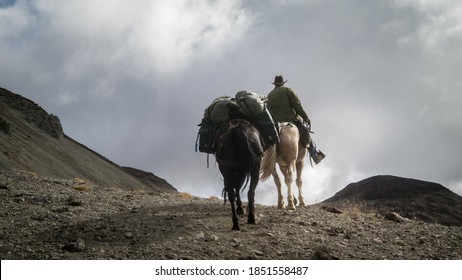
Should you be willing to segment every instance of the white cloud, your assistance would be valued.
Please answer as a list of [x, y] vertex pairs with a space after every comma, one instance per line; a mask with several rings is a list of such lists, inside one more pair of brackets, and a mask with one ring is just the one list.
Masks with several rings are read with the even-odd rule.
[[21, 67], [22, 76], [29, 76], [37, 83], [51, 83], [60, 80], [60, 87], [66, 88], [84, 84], [85, 88], [74, 92], [67, 90], [68, 96], [65, 101], [79, 100], [68, 95], [88, 93], [104, 96], [111, 96], [111, 90], [116, 87], [117, 75], [140, 78], [140, 76], [153, 78], [167, 75], [174, 76], [185, 70], [196, 61], [215, 61], [236, 47], [237, 42], [241, 41], [252, 24], [252, 15], [242, 7], [241, 1], [180, 0], [176, 1], [118, 1], [92, 0], [70, 1], [40, 0], [35, 2], [19, 1], [9, 9], [0, 9], [0, 25], [10, 27], [0, 29], [0, 39], [10, 47], [0, 47], [0, 53], [5, 57], [19, 55], [31, 65], [27, 68]]
[[410, 34], [403, 36], [397, 41], [400, 46], [412, 46], [417, 44], [426, 50], [439, 52], [450, 45], [452, 40], [462, 40], [462, 2], [455, 0], [447, 0], [435, 1], [423, 0], [419, 1], [403, 0], [396, 0], [395, 2], [398, 8], [412, 8], [422, 15], [421, 19], [422, 21], [417, 24], [417, 28]]
[[450, 188], [452, 191], [461, 196], [462, 196], [462, 181], [458, 181], [460, 182], [454, 182], [450, 183], [450, 185], [445, 187], [447, 187]]
[[208, 60], [226, 53], [246, 32], [252, 23], [250, 14], [241, 7], [240, 2], [230, 1], [156, 1], [147, 6], [129, 38], [132, 51], [138, 51], [142, 54], [137, 59], [148, 59], [146, 63], [151, 64], [161, 72], [171, 72], [186, 66], [191, 62], [197, 60]]
[[[231, 94], [245, 88], [265, 94], [269, 92], [274, 74], [283, 74], [299, 94], [314, 123], [315, 140], [328, 157], [318, 166], [305, 168], [305, 197], [309, 203], [325, 199], [350, 183], [376, 174], [390, 174], [438, 181], [444, 183], [461, 180], [460, 171], [461, 118], [460, 113], [462, 84], [457, 73], [461, 73], [460, 6], [456, 1], [369, 1], [359, 6], [356, 1], [342, 1], [334, 5], [328, 1], [273, 0], [269, 1], [185, 0], [166, 1], [82, 0], [67, 1], [49, 0], [18, 0], [15, 5], [0, 9], [0, 55], [2, 62], [0, 73], [1, 85], [42, 105], [51, 113], [59, 115], [67, 134], [118, 163], [148, 170], [166, 179], [180, 189], [194, 189], [201, 194], [220, 194], [223, 186], [217, 167], [206, 168], [205, 154], [193, 154], [198, 123], [205, 107], [218, 95]], [[259, 201], [265, 201], [265, 192], [271, 204], [275, 204], [275, 186], [270, 180], [258, 187]], [[396, 158], [395, 153], [405, 153], [404, 157]], [[429, 147], [439, 151], [428, 153]]]
[[0, 29], [0, 41], [8, 38], [15, 39], [19, 38], [18, 34], [22, 34], [23, 31], [31, 27], [33, 22], [33, 18], [30, 15], [25, 2], [20, 1], [15, 8], [12, 7], [0, 8], [0, 26], [3, 26]]

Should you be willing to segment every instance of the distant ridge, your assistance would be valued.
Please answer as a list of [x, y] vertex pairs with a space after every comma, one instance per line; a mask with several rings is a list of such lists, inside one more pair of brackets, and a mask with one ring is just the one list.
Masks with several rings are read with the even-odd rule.
[[341, 209], [358, 209], [363, 212], [370, 212], [382, 214], [389, 212], [396, 212], [404, 217], [412, 219], [438, 223], [446, 225], [451, 225], [462, 226], [462, 197], [454, 193], [440, 184], [408, 178], [404, 178], [388, 175], [380, 175], [365, 179], [355, 183], [350, 184], [330, 198], [320, 204], [325, 205], [334, 206]]
[[64, 132], [58, 117], [47, 113], [44, 109], [34, 102], [17, 94], [0, 87], [0, 170], [24, 170], [50, 177], [56, 177], [66, 179], [79, 178], [91, 181], [95, 184], [104, 187], [116, 187], [126, 189], [143, 189], [156, 192], [178, 192], [175, 188], [164, 180], [148, 172], [151, 176], [139, 176], [142, 172], [134, 173], [132, 169], [123, 168], [115, 163], [68, 136]]

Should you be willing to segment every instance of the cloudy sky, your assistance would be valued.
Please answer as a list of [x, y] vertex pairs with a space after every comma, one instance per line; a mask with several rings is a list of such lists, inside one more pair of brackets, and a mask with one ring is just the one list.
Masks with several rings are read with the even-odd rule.
[[[321, 202], [349, 184], [374, 175], [386, 174], [437, 182], [462, 195], [462, 3], [458, 0], [383, 0], [379, 1], [339, 0], [270, 0], [266, 1], [190, 0], [167, 1], [79, 0], [0, 0], [0, 86], [34, 100], [51, 113], [59, 116], [66, 134], [120, 164], [150, 171], [172, 183], [179, 190], [202, 196], [221, 195], [222, 181], [216, 165], [206, 166], [206, 154], [195, 152], [195, 140], [204, 109], [216, 96], [233, 95], [244, 88], [264, 95], [270, 92], [275, 74], [282, 74], [300, 97], [312, 121], [315, 141], [328, 158], [313, 169], [308, 165], [304, 172], [305, 196], [308, 203]], [[276, 193], [272, 181], [260, 183], [257, 193], [257, 203], [276, 204]]]

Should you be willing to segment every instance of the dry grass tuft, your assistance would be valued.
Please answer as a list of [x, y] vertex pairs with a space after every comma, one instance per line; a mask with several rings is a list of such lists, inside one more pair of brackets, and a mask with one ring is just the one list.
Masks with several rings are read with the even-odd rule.
[[72, 187], [76, 190], [81, 191], [89, 191], [91, 190], [91, 186], [84, 180], [79, 178], [75, 178], [74, 177], [73, 182], [75, 185]]
[[86, 184], [86, 181], [83, 179], [77, 178], [73, 178], [73, 183], [76, 184]]
[[20, 174], [21, 173], [24, 175], [35, 177], [38, 177], [38, 175], [34, 172], [26, 170], [20, 170]]
[[192, 199], [192, 195], [186, 192], [181, 192], [177, 195], [181, 198], [186, 199]]
[[86, 184], [81, 184], [73, 186], [74, 189], [80, 191], [89, 191], [91, 190], [91, 186], [90, 186]]
[[216, 196], [212, 196], [214, 195], [211, 196], [208, 198], [209, 200], [214, 202], [221, 201], [221, 199]]

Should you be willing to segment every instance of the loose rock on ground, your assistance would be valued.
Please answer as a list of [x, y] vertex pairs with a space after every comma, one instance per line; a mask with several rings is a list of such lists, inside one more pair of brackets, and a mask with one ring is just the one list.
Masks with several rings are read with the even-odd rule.
[[462, 231], [460, 227], [452, 227], [415, 221], [395, 222], [378, 215], [355, 212], [331, 213], [313, 205], [293, 211], [281, 210], [273, 206], [256, 205], [257, 225], [248, 225], [244, 216], [240, 221], [242, 231], [232, 231], [230, 205], [217, 198], [200, 198], [185, 194], [157, 194], [144, 191], [128, 191], [115, 188], [103, 188], [88, 183], [88, 188], [76, 188], [76, 181], [56, 178], [44, 178], [28, 172], [0, 172], [0, 259], [405, 259], [462, 259]]

